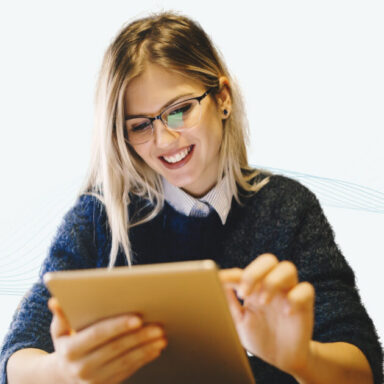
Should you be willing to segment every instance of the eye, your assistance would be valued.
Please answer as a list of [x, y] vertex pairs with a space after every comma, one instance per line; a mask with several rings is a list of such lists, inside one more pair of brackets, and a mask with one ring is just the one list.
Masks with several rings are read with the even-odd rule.
[[193, 103], [191, 102], [185, 102], [187, 103], [183, 103], [180, 105], [175, 106], [175, 108], [168, 111], [168, 116], [172, 116], [185, 114], [189, 111], [191, 110]]
[[129, 120], [126, 122], [128, 130], [134, 133], [135, 132], [139, 132], [144, 131], [150, 128], [151, 127], [151, 123], [149, 120], [145, 119], [138, 120], [136, 119], [131, 119], [133, 120]]
[[165, 118], [167, 122], [168, 127], [173, 129], [177, 129], [185, 127], [188, 123], [192, 114], [193, 107], [194, 103], [190, 101], [178, 104], [170, 108], [167, 112]]

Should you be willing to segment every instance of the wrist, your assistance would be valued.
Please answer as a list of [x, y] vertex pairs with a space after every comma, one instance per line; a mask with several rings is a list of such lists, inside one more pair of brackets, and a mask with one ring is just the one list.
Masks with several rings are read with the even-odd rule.
[[312, 340], [310, 342], [307, 358], [304, 365], [297, 366], [292, 374], [297, 381], [301, 384], [304, 384], [312, 381], [316, 372], [314, 368], [316, 364], [316, 360], [318, 355], [318, 347], [320, 343]]
[[7, 365], [7, 377], [10, 384], [26, 383], [31, 384], [40, 384], [56, 382], [58, 383], [62, 382], [58, 377], [58, 372], [57, 365], [54, 354], [49, 354], [43, 350], [32, 348], [26, 348], [28, 349], [17, 350], [9, 359]]
[[323, 343], [315, 341], [311, 341], [309, 354], [305, 365], [296, 370], [293, 375], [300, 384], [336, 383], [341, 384], [373, 384], [373, 379], [372, 370], [364, 354], [355, 346], [351, 344], [343, 342]]
[[57, 358], [57, 353], [53, 352], [45, 355], [40, 359], [38, 368], [40, 372], [44, 372], [46, 378], [48, 378], [47, 382], [52, 383], [52, 382], [59, 383], [66, 383], [66, 377], [63, 373], [59, 362]]

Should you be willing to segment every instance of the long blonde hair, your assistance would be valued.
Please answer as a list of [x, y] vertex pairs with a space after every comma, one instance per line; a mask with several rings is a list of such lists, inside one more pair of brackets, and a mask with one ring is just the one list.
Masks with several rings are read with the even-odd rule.
[[[89, 173], [80, 194], [92, 194], [99, 198], [105, 206], [112, 238], [109, 265], [114, 266], [119, 249], [123, 250], [127, 259], [128, 265], [132, 264], [131, 247], [129, 237], [129, 228], [151, 220], [160, 212], [164, 204], [164, 199], [160, 175], [150, 168], [125, 142], [124, 102], [125, 90], [130, 80], [141, 74], [148, 61], [179, 72], [199, 82], [206, 87], [214, 89], [214, 93], [219, 91], [219, 77], [226, 76], [229, 81], [229, 89], [232, 101], [231, 115], [223, 122], [223, 139], [221, 147], [218, 180], [227, 174], [227, 189], [239, 203], [239, 187], [246, 192], [256, 192], [268, 182], [268, 177], [257, 183], [250, 183], [260, 172], [249, 167], [247, 157], [248, 128], [241, 96], [219, 53], [199, 24], [184, 16], [169, 12], [161, 12], [135, 21], [123, 27], [106, 51], [97, 83], [95, 102], [95, 129]], [[130, 219], [127, 208], [131, 200], [132, 194], [145, 198], [150, 208], [149, 213], [136, 220]]]

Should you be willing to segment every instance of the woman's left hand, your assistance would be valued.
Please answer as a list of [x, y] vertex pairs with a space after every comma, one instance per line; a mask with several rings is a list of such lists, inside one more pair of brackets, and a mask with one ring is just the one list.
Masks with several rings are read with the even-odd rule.
[[[294, 375], [306, 366], [308, 359], [313, 329], [314, 315], [314, 298], [315, 294], [313, 286], [307, 282], [298, 283], [297, 269], [294, 264], [288, 261], [279, 262], [275, 255], [269, 254], [263, 254], [258, 257], [243, 270], [238, 268], [222, 270], [219, 273], [221, 281], [223, 282], [229, 305], [242, 344], [247, 350], [265, 361], [290, 374]], [[240, 299], [244, 300], [243, 305], [236, 299], [236, 294]]]

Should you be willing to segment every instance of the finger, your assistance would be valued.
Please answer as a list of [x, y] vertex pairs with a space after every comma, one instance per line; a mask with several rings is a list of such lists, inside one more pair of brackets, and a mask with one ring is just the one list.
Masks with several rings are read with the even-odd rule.
[[282, 261], [275, 266], [264, 278], [262, 281], [262, 288], [261, 293], [259, 299], [260, 304], [265, 304], [271, 301], [274, 295], [278, 292], [286, 292], [290, 290], [297, 285], [298, 281], [298, 275], [296, 267], [292, 262], [288, 261]]
[[237, 292], [238, 295], [241, 299], [250, 294], [256, 284], [260, 282], [264, 277], [267, 274], [279, 263], [278, 259], [272, 254], [263, 254], [259, 256], [244, 269], [241, 282]]
[[239, 268], [231, 268], [227, 269], [223, 269], [219, 271], [219, 277], [222, 283], [238, 283], [241, 279], [243, 272], [243, 270]]
[[312, 284], [308, 282], [302, 282], [295, 286], [287, 295], [287, 305], [285, 311], [287, 314], [293, 313], [296, 311], [305, 310], [313, 312], [315, 299], [315, 290]]
[[243, 272], [243, 270], [239, 268], [231, 268], [229, 269], [224, 269], [219, 271], [219, 278], [222, 284], [224, 284], [233, 288], [237, 288], [237, 287], [241, 280]]
[[83, 356], [111, 340], [122, 335], [136, 330], [142, 326], [142, 319], [136, 315], [122, 315], [102, 320], [92, 325], [77, 332], [71, 340], [67, 348], [68, 357], [74, 359]]
[[161, 352], [167, 345], [167, 340], [161, 339], [144, 345], [134, 349], [122, 355], [106, 364], [103, 369], [98, 375], [98, 379], [100, 379], [100, 383], [121, 382], [121, 381], [130, 377], [139, 369], [160, 356]]
[[244, 310], [240, 303], [239, 302], [232, 288], [228, 287], [225, 286], [224, 289], [227, 299], [229, 306], [229, 308], [235, 323], [236, 324], [240, 323], [243, 317], [243, 314]]
[[55, 298], [50, 298], [48, 302], [48, 306], [51, 311], [53, 316], [50, 329], [51, 333], [52, 339], [55, 339], [61, 336], [67, 335], [71, 335], [71, 328], [69, 323], [61, 308], [57, 299]]
[[83, 360], [83, 366], [86, 371], [92, 372], [102, 365], [103, 365], [119, 356], [124, 354], [128, 351], [136, 348], [147, 343], [151, 343], [156, 340], [165, 339], [165, 334], [163, 329], [156, 325], [148, 325], [128, 334], [116, 338], [90, 353]]

